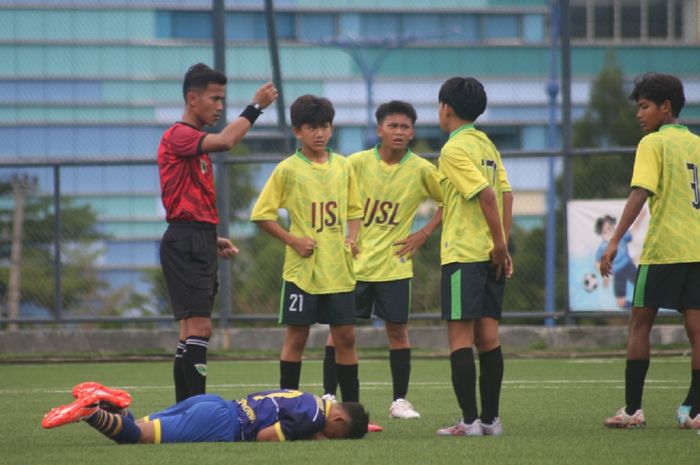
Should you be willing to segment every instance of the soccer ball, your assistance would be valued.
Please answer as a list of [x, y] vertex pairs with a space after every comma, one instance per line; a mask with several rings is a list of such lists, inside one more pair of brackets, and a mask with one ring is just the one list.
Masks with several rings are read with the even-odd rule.
[[585, 291], [590, 293], [596, 290], [598, 286], [598, 278], [594, 273], [590, 272], [585, 274], [584, 274], [582, 283]]

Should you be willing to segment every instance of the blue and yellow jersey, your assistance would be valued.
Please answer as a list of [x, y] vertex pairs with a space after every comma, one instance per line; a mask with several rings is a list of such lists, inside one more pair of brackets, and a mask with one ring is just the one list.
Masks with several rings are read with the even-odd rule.
[[362, 218], [362, 208], [354, 173], [347, 159], [332, 152], [325, 163], [314, 163], [298, 151], [277, 165], [262, 191], [252, 211], [251, 221], [277, 221], [280, 208], [286, 210], [291, 221], [289, 232], [296, 237], [310, 237], [316, 241], [316, 249], [310, 257], [302, 257], [290, 246], [286, 246], [283, 273], [283, 279], [293, 283], [306, 292], [312, 294], [327, 294], [353, 291], [355, 286], [352, 252], [345, 242], [348, 220]]
[[259, 431], [273, 425], [280, 441], [288, 441], [309, 438], [323, 429], [330, 405], [330, 401], [324, 401], [314, 395], [295, 390], [272, 390], [251, 394], [237, 402], [238, 414], [240, 420], [242, 441], [254, 441]]
[[631, 186], [646, 189], [650, 194], [649, 198], [650, 220], [639, 264], [659, 264], [700, 262], [700, 138], [681, 125], [664, 125], [656, 132], [646, 135], [640, 142], [637, 148]]

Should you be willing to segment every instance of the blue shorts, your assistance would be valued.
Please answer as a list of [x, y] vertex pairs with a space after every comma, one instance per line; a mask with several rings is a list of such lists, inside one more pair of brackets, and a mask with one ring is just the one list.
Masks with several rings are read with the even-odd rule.
[[155, 432], [155, 443], [225, 442], [241, 440], [240, 424], [236, 406], [234, 401], [227, 401], [216, 395], [204, 394], [191, 397], [166, 409], [148, 416], [144, 420], [154, 422]]

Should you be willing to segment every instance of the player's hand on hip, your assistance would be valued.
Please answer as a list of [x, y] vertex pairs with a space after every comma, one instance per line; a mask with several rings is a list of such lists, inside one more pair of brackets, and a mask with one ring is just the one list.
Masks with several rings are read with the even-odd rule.
[[393, 245], [401, 247], [394, 254], [400, 257], [407, 255], [406, 258], [409, 259], [416, 253], [418, 249], [424, 245], [428, 237], [427, 233], [423, 229], [411, 234], [405, 238], [394, 243]]
[[314, 239], [307, 237], [296, 237], [290, 245], [299, 255], [303, 257], [307, 257], [311, 256], [314, 252], [316, 246], [316, 242]]
[[262, 109], [266, 108], [273, 102], [278, 98], [279, 93], [278, 91], [271, 82], [267, 82], [257, 90], [253, 98], [253, 102], [259, 104]]
[[239, 249], [227, 238], [217, 237], [217, 252], [219, 257], [226, 259], [230, 259], [234, 257], [239, 253]]

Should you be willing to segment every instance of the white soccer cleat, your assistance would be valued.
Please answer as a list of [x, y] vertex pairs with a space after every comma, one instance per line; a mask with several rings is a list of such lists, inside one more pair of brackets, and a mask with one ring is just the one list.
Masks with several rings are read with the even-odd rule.
[[335, 395], [328, 393], [327, 393], [323, 395], [322, 394], [321, 399], [325, 401], [329, 401], [332, 403], [337, 403], [337, 399]]
[[691, 406], [685, 405], [680, 405], [676, 412], [676, 420], [678, 424], [681, 429], [685, 429], [685, 424], [686, 420], [689, 416], [691, 408]]
[[484, 435], [491, 436], [498, 436], [502, 435], [504, 431], [501, 423], [499, 417], [496, 417], [490, 424], [488, 423], [481, 422], [482, 430]]
[[451, 427], [443, 428], [438, 430], [436, 434], [443, 436], [483, 436], [484, 432], [483, 433], [482, 425], [479, 419], [476, 419], [475, 421], [469, 424], [464, 423], [464, 421], [460, 420]]
[[604, 421], [604, 425], [609, 428], [637, 428], [646, 426], [646, 423], [643, 411], [639, 409], [632, 415], [627, 414], [623, 406], [613, 417], [608, 418]]
[[389, 409], [389, 413], [392, 418], [403, 419], [407, 419], [420, 418], [420, 414], [415, 410], [410, 402], [405, 399], [397, 399], [393, 401]]
[[691, 418], [689, 414], [685, 419], [684, 425], [681, 427], [684, 429], [693, 429], [700, 430], [700, 414], [698, 414], [693, 418]]

